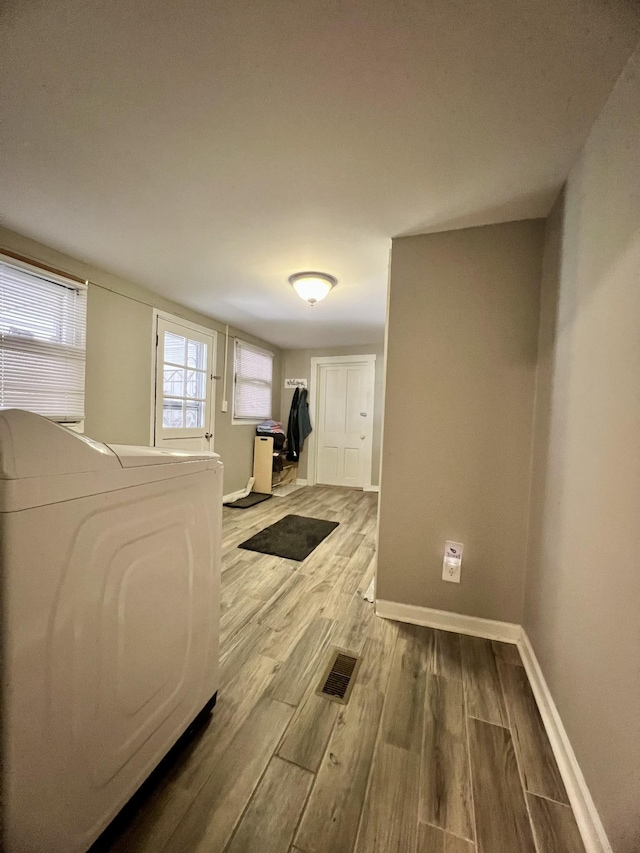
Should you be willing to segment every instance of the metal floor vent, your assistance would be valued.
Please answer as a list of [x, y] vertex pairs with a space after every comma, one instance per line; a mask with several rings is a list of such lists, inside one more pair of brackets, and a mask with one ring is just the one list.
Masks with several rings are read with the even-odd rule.
[[316, 693], [341, 704], [347, 704], [361, 661], [359, 657], [346, 650], [335, 648], [332, 653]]

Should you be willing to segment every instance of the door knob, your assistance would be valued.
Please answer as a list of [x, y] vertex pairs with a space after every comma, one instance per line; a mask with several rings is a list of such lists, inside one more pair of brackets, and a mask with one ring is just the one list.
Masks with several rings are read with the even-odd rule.
[[208, 432], [204, 434], [205, 439], [210, 440], [213, 436], [211, 435], [213, 434]]
[[364, 440], [365, 439], [365, 435], [363, 434], [360, 435], [361, 440]]

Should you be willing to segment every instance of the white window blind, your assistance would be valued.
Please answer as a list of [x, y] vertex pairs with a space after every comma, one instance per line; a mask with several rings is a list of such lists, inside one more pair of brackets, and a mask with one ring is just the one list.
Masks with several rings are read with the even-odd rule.
[[234, 418], [239, 419], [261, 420], [271, 418], [272, 404], [272, 390], [273, 354], [236, 339], [235, 348]]
[[18, 262], [9, 261], [0, 256], [0, 407], [27, 409], [60, 422], [76, 422], [84, 419], [85, 354], [86, 350], [86, 287]]

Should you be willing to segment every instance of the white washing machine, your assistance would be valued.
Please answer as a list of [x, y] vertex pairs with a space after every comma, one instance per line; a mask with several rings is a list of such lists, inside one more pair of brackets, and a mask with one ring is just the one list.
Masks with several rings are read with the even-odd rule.
[[218, 686], [219, 597], [222, 489], [222, 465], [216, 454], [102, 445], [25, 411], [0, 410], [0, 601], [2, 624], [2, 846], [5, 853], [81, 853], [93, 842], [216, 693]]

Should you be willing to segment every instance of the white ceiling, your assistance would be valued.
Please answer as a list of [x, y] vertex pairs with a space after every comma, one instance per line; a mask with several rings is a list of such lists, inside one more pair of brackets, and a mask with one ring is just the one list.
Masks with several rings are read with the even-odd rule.
[[[389, 247], [391, 236], [545, 215], [569, 167], [640, 34], [637, 5], [617, 0], [198, 0], [4, 0], [1, 58], [0, 202], [5, 225], [282, 346], [303, 347], [372, 342], [382, 337]], [[312, 308], [301, 302], [287, 283], [290, 273], [306, 269], [328, 271], [341, 282], [326, 301]]]

